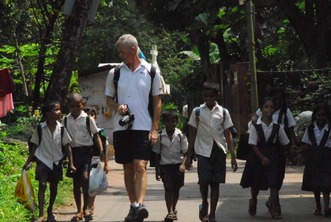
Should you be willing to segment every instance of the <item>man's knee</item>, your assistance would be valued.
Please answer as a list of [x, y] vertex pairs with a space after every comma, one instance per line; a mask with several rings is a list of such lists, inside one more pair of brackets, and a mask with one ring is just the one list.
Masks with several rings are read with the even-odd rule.
[[134, 170], [135, 174], [145, 174], [146, 172], [147, 161], [145, 160], [134, 160]]

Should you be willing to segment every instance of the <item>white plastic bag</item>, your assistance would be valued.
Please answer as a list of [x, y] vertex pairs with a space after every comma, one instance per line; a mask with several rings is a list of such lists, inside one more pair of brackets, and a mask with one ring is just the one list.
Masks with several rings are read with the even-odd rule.
[[99, 161], [97, 166], [96, 168], [92, 168], [90, 172], [89, 183], [89, 188], [88, 192], [90, 196], [93, 196], [98, 195], [102, 193], [107, 190], [108, 184], [107, 176], [106, 175], [103, 169], [101, 162]]

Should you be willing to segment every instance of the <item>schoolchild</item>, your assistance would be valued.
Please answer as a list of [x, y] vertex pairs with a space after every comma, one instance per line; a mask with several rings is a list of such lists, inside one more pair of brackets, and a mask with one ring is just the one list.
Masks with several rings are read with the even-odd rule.
[[[103, 157], [103, 150], [97, 127], [93, 118], [89, 118], [90, 122], [90, 133], [87, 127], [86, 120], [88, 116], [83, 110], [83, 97], [78, 93], [73, 93], [67, 96], [67, 102], [70, 113], [63, 119], [64, 125], [65, 125], [72, 140], [71, 144], [73, 157], [73, 162], [77, 170], [73, 173], [69, 172], [66, 174], [73, 179], [73, 192], [77, 210], [76, 216], [72, 217], [71, 221], [80, 221], [84, 217], [86, 221], [93, 220], [92, 214], [87, 208], [89, 196], [88, 194], [89, 174], [91, 167], [91, 162], [93, 154], [93, 145], [95, 144], [99, 147], [101, 160]], [[107, 173], [107, 161], [104, 164], [104, 169]], [[81, 190], [83, 194], [83, 204], [82, 206], [81, 194]], [[89, 133], [93, 134], [93, 140]]]
[[184, 186], [184, 176], [185, 168], [183, 162], [183, 157], [186, 153], [188, 148], [188, 142], [186, 136], [182, 133], [180, 129], [176, 128], [178, 121], [178, 113], [174, 110], [167, 110], [162, 113], [162, 120], [165, 126], [165, 128], [159, 134], [158, 142], [153, 146], [152, 150], [157, 153], [156, 158], [156, 180], [162, 180], [164, 186], [166, 207], [168, 212], [164, 220], [167, 222], [171, 222], [178, 219], [177, 214], [176, 207], [179, 197], [180, 188]]
[[[270, 89], [269, 95], [273, 98], [274, 104], [274, 112], [272, 117], [274, 121], [284, 128], [286, 134], [291, 143], [283, 147], [284, 151], [281, 154], [279, 161], [282, 162], [281, 167], [282, 165], [281, 173], [283, 174], [282, 179], [285, 175], [285, 170], [287, 162], [292, 165], [296, 165], [297, 163], [296, 151], [297, 149], [295, 135], [294, 130], [295, 124], [295, 120], [291, 111], [288, 107], [287, 102], [286, 95], [284, 87], [280, 86], [275, 86]], [[270, 210], [270, 198], [265, 203], [266, 207]], [[263, 115], [260, 109], [256, 113], [257, 116], [260, 117]], [[277, 208], [281, 214], [281, 206], [279, 201]], [[279, 188], [281, 190], [282, 183]]]
[[284, 162], [279, 160], [283, 159], [284, 148], [281, 147], [289, 144], [289, 140], [283, 128], [273, 120], [272, 116], [274, 111], [274, 105], [273, 98], [267, 97], [262, 101], [260, 108], [262, 116], [258, 118], [255, 124], [251, 125], [249, 136], [249, 144], [251, 147], [251, 151], [248, 155], [240, 184], [244, 188], [251, 188], [251, 198], [249, 201], [249, 207], [248, 211], [251, 216], [255, 216], [256, 214], [257, 198], [260, 190], [265, 190], [270, 189], [270, 205], [269, 209], [272, 219], [281, 219], [281, 214], [278, 203], [279, 203], [279, 192], [284, 178], [283, 169]]
[[35, 156], [37, 165], [36, 170], [36, 178], [39, 182], [38, 191], [39, 218], [34, 222], [41, 222], [44, 220], [45, 192], [47, 188], [47, 181], [50, 185], [50, 194], [49, 205], [47, 209], [47, 222], [55, 222], [56, 218], [53, 212], [53, 206], [57, 195], [58, 183], [63, 179], [62, 168], [62, 163], [64, 158], [63, 147], [66, 155], [69, 159], [69, 169], [75, 173], [76, 169], [73, 164], [71, 149], [69, 145], [71, 139], [65, 128], [61, 124], [59, 121], [61, 117], [61, 109], [59, 101], [52, 101], [44, 104], [42, 108], [43, 117], [45, 121], [40, 123], [40, 128], [35, 130], [30, 140], [33, 144], [33, 148], [28, 157], [24, 165], [24, 169], [28, 169], [30, 164]]
[[[295, 120], [291, 111], [288, 107], [286, 94], [284, 88], [280, 86], [272, 87], [269, 93], [270, 97], [272, 97], [274, 101], [274, 107], [275, 111], [273, 115], [273, 120], [277, 122], [281, 126], [284, 128], [285, 132], [291, 143], [288, 146], [284, 147], [286, 156], [283, 157], [287, 158], [284, 161], [288, 160], [291, 165], [296, 165], [297, 161], [296, 160], [296, 151], [297, 147], [296, 147], [294, 127], [295, 127]], [[259, 118], [262, 114], [260, 110], [259, 109], [256, 113]], [[285, 173], [285, 168], [284, 171]]]
[[[217, 83], [209, 82], [205, 82], [203, 85], [203, 97], [204, 103], [198, 107], [194, 108], [190, 116], [189, 123], [189, 143], [187, 159], [185, 164], [188, 168], [192, 162], [190, 157], [193, 153], [193, 146], [197, 159], [198, 180], [202, 203], [199, 207], [199, 217], [201, 221], [207, 221], [212, 222], [216, 221], [215, 215], [217, 204], [219, 197], [219, 183], [225, 183], [226, 167], [226, 156], [229, 151], [231, 155], [231, 166], [235, 172], [237, 169], [237, 163], [235, 157], [233, 146], [233, 141], [230, 129], [233, 126], [231, 118], [228, 110], [224, 110], [217, 102], [220, 92], [220, 88]], [[209, 213], [208, 192], [210, 186], [210, 211]], [[199, 109], [199, 118], [196, 118], [196, 110]]]
[[313, 215], [322, 215], [321, 207], [320, 196], [321, 191], [323, 193], [324, 207], [324, 216], [328, 218], [331, 214], [331, 211], [329, 207], [329, 199], [331, 188], [331, 154], [330, 111], [329, 106], [322, 104], [316, 106], [313, 111], [311, 123], [305, 131], [300, 148], [303, 152], [305, 159], [305, 167], [303, 177], [302, 190], [314, 192], [314, 196], [316, 204]]

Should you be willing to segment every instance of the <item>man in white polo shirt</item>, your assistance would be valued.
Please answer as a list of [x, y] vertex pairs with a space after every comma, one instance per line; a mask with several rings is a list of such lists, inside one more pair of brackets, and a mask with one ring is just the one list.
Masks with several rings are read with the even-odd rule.
[[[158, 133], [157, 135], [161, 109], [161, 103], [162, 85], [160, 72], [157, 69], [154, 77], [151, 76], [151, 65], [144, 60], [139, 58], [139, 46], [136, 38], [128, 33], [120, 37], [116, 43], [116, 47], [120, 57], [123, 61], [119, 66], [119, 70], [120, 74], [116, 84], [114, 84], [115, 68], [110, 71], [107, 78], [106, 83], [105, 95], [107, 96], [107, 105], [116, 111], [114, 118], [115, 123], [113, 137], [115, 153], [115, 162], [123, 164], [125, 185], [131, 203], [129, 214], [125, 217], [125, 221], [141, 221], [148, 217], [148, 212], [143, 203], [147, 185], [147, 180], [146, 167], [150, 157], [151, 145], [157, 143]], [[129, 110], [131, 113], [128, 123], [120, 122]], [[153, 112], [150, 114], [148, 107], [149, 101], [153, 103]], [[149, 97], [150, 93], [152, 94], [152, 102]]]

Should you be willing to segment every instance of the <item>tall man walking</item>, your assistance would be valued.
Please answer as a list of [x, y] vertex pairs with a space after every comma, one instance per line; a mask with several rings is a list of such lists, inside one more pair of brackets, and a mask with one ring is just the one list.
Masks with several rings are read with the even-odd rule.
[[[128, 214], [125, 218], [125, 221], [141, 221], [148, 217], [148, 211], [143, 203], [146, 191], [147, 181], [146, 167], [150, 156], [151, 145], [157, 143], [158, 133], [157, 135], [161, 109], [161, 103], [162, 85], [160, 72], [156, 69], [155, 76], [151, 76], [151, 64], [138, 57], [139, 49], [137, 40], [132, 34], [125, 34], [120, 37], [116, 43], [116, 47], [119, 55], [123, 62], [119, 66], [119, 70], [115, 71], [115, 68], [110, 71], [107, 78], [106, 83], [105, 95], [107, 96], [107, 105], [116, 111], [114, 118], [115, 123], [113, 137], [115, 153], [115, 161], [120, 164], [123, 164], [125, 185], [130, 202], [130, 210]], [[115, 72], [119, 71], [119, 77], [114, 81]], [[127, 120], [129, 121], [121, 121], [126, 114], [129, 114]], [[153, 109], [149, 110], [149, 103], [153, 103]]]

